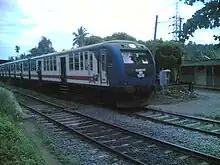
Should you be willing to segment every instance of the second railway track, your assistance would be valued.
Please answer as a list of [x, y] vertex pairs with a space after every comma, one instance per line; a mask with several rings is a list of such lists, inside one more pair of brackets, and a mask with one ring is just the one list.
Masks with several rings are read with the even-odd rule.
[[174, 113], [172, 112], [166, 112], [162, 110], [160, 110], [149, 108], [145, 108], [142, 112], [136, 113], [132, 113], [132, 116], [134, 116], [141, 119], [148, 120], [155, 122], [171, 125], [182, 128], [200, 132], [207, 134], [212, 135], [219, 137], [220, 137], [220, 121], [204, 118], [186, 115]]
[[[198, 164], [202, 165], [213, 164], [220, 164], [220, 159], [214, 156], [206, 154], [183, 147], [178, 145], [163, 141], [147, 136], [139, 134], [115, 125], [92, 118], [81, 113], [67, 110], [63, 106], [46, 101], [40, 99], [17, 91], [22, 96], [18, 98], [19, 103], [33, 112], [43, 117], [49, 121], [60, 126], [61, 127], [90, 141], [102, 148], [119, 156], [135, 164]], [[160, 159], [166, 160], [166, 162], [161, 162]]]

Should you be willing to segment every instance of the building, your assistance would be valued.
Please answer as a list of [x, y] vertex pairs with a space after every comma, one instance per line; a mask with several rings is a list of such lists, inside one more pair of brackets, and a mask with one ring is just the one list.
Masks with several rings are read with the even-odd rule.
[[1, 60], [0, 58], [0, 64], [5, 63], [10, 61], [8, 60]]
[[194, 84], [198, 85], [214, 87], [220, 87], [220, 72], [218, 71], [220, 68], [220, 59], [218, 60], [210, 60], [192, 61], [184, 61], [184, 62], [181, 66], [180, 77], [180, 81], [185, 82], [194, 82]]

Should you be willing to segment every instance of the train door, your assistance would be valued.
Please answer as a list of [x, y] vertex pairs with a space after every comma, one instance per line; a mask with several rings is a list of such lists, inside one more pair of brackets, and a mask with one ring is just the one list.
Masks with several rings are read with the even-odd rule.
[[99, 62], [100, 76], [100, 83], [102, 84], [106, 84], [108, 82], [107, 79], [107, 67], [106, 63], [107, 65], [107, 60], [106, 56], [107, 58], [107, 53], [105, 49], [101, 50], [100, 51], [100, 58]]
[[42, 61], [40, 60], [38, 61], [37, 62], [37, 69], [38, 79], [41, 80], [42, 80]]
[[60, 57], [60, 63], [61, 67], [60, 65], [61, 71], [61, 80], [63, 83], [66, 82], [66, 58], [64, 57]]

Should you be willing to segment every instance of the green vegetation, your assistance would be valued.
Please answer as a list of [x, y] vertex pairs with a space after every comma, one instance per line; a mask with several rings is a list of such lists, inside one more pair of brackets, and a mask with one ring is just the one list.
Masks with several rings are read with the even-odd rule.
[[4, 89], [0, 87], [0, 141], [0, 147], [1, 145], [0, 154], [0, 159], [1, 165], [44, 165], [45, 163], [36, 147], [34, 143], [26, 137], [24, 133], [24, 129], [21, 123], [21, 111], [19, 111], [17, 104], [13, 98], [12, 94]]
[[[184, 0], [186, 4], [190, 5], [194, 5], [195, 2], [201, 2], [205, 5], [202, 8], [195, 12], [192, 18], [188, 19], [186, 23], [184, 24], [183, 25], [183, 41], [187, 40], [191, 36], [193, 36], [193, 34], [197, 29], [201, 29], [205, 28], [206, 29], [211, 28], [209, 29], [219, 28], [220, 26], [220, 1], [218, 0]], [[219, 45], [220, 47], [220, 36], [216, 34], [216, 35], [213, 36], [216, 41], [219, 41], [218, 47]]]

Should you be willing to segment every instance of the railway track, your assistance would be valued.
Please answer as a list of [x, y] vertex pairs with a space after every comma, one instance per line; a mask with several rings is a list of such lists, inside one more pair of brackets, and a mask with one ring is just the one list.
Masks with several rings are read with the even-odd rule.
[[144, 120], [150, 120], [154, 122], [162, 123], [164, 124], [171, 125], [194, 131], [196, 131], [215, 136], [220, 137], [220, 121], [204, 118], [186, 115], [169, 112], [166, 112], [162, 110], [160, 110], [149, 108], [145, 108], [143, 111], [143, 112], [134, 113], [131, 115]]
[[77, 134], [81, 137], [92, 142], [102, 148], [117, 155], [134, 164], [139, 164], [143, 165], [148, 164], [160, 164], [160, 159], [168, 161], [161, 164], [199, 164], [201, 165], [212, 164], [220, 164], [220, 158], [210, 155], [199, 152], [180, 146], [163, 141], [150, 137], [136, 133], [118, 126], [89, 117], [82, 113], [68, 110], [63, 106], [50, 102], [22, 93], [18, 91], [13, 91], [19, 94], [18, 100], [20, 104], [34, 113], [43, 117], [46, 119], [46, 123], [52, 123], [59, 126], [59, 127], [67, 130], [72, 133]]

